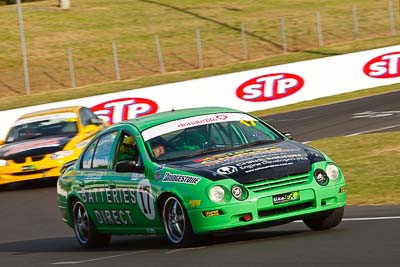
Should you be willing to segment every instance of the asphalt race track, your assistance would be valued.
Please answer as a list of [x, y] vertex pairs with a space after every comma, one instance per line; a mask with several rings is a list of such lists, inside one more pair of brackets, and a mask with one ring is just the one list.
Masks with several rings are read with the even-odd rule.
[[295, 140], [304, 142], [319, 139], [326, 137], [339, 136], [356, 135], [366, 133], [373, 133], [387, 131], [400, 131], [400, 91], [393, 92], [349, 101], [296, 111], [263, 117], [263, 119], [276, 128], [283, 132], [291, 132]]
[[[10, 189], [0, 191], [0, 267], [16, 266], [148, 266], [301, 266], [400, 266], [400, 206], [348, 206], [345, 211], [345, 220], [336, 228], [328, 231], [318, 232], [311, 231], [300, 221], [281, 226], [245, 232], [207, 236], [196, 247], [184, 249], [171, 249], [162, 237], [127, 236], [114, 237], [109, 247], [99, 250], [85, 250], [79, 247], [71, 230], [62, 221], [55, 202], [56, 196], [55, 181], [36, 181], [14, 185]], [[361, 133], [400, 130], [400, 91], [397, 92], [299, 111], [265, 117], [264, 119], [280, 130], [292, 132], [295, 140], [307, 141], [330, 136], [362, 134]]]

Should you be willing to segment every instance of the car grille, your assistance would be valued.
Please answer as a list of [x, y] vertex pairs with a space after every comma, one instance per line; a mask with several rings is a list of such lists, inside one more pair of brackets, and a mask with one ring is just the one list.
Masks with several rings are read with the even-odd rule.
[[25, 163], [26, 159], [25, 157], [18, 157], [11, 159], [17, 164]]
[[32, 159], [32, 161], [39, 161], [43, 159], [46, 155], [36, 155], [31, 157]]
[[44, 174], [49, 170], [51, 169], [43, 169], [41, 170], [27, 171], [15, 173], [11, 174], [14, 176], [22, 176], [29, 175], [40, 174]]
[[285, 207], [278, 208], [266, 210], [262, 210], [258, 211], [258, 216], [260, 217], [271, 216], [286, 213], [297, 211], [305, 209], [310, 208], [313, 206], [313, 202], [310, 201], [310, 202], [303, 203], [289, 206]]
[[309, 173], [305, 173], [305, 174], [294, 175], [292, 176], [275, 179], [267, 180], [260, 181], [255, 183], [249, 184], [246, 185], [246, 188], [251, 191], [256, 193], [263, 192], [284, 187], [296, 185], [300, 185], [308, 183], [310, 178]]
[[[26, 157], [16, 157], [12, 159], [16, 164], [18, 164], [25, 163], [26, 161]], [[34, 162], [42, 160], [47, 155], [33, 155], [35, 156], [31, 156], [32, 161]]]

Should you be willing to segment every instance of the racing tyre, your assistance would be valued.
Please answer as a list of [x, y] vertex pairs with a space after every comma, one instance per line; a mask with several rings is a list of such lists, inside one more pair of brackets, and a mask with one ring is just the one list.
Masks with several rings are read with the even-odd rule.
[[193, 244], [195, 237], [188, 215], [185, 209], [177, 198], [173, 196], [169, 196], [163, 204], [162, 209], [162, 215], [163, 225], [166, 232], [169, 243], [173, 246], [178, 248], [181, 247], [185, 247]]
[[72, 213], [73, 215], [73, 225], [74, 231], [76, 238], [81, 246], [88, 248], [104, 247], [108, 245], [110, 241], [111, 237], [110, 235], [104, 234], [99, 233], [94, 224], [91, 220], [84, 206], [81, 201], [76, 201], [73, 205]]
[[321, 230], [327, 230], [332, 228], [338, 225], [341, 221], [343, 217], [344, 210], [344, 206], [330, 211], [328, 212], [324, 212], [314, 215], [311, 217], [303, 220], [306, 225], [312, 230], [318, 231]]

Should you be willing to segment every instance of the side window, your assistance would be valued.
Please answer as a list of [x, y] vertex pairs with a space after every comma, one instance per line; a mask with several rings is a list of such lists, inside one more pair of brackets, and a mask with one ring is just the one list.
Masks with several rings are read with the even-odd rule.
[[110, 132], [100, 137], [100, 138], [97, 144], [96, 150], [95, 150], [93, 159], [92, 168], [97, 169], [107, 169], [111, 158], [112, 152], [113, 143], [116, 135], [116, 132]]
[[136, 141], [133, 135], [127, 132], [122, 132], [118, 141], [118, 145], [116, 151], [114, 166], [117, 162], [128, 160], [130, 161], [134, 161], [137, 163], [139, 159], [139, 152], [137, 146]]
[[81, 168], [87, 169], [91, 168], [92, 164], [93, 157], [95, 149], [97, 145], [98, 140], [97, 140], [89, 145], [91, 146], [87, 148], [83, 155], [82, 159]]

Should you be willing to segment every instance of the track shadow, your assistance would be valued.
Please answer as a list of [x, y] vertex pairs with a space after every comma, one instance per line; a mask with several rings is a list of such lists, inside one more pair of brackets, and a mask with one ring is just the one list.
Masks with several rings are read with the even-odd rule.
[[234, 243], [250, 242], [259, 241], [265, 241], [272, 240], [278, 237], [282, 239], [308, 232], [311, 232], [308, 230], [269, 230], [265, 230], [259, 231], [234, 232], [220, 233], [210, 235], [202, 237], [197, 245], [201, 246], [228, 245]]
[[46, 253], [69, 252], [97, 251], [129, 251], [155, 249], [168, 249], [168, 243], [161, 237], [132, 236], [121, 238], [117, 236], [112, 238], [112, 240], [109, 246], [103, 248], [89, 249], [82, 248], [74, 237], [62, 237], [41, 239], [18, 241], [0, 244], [0, 252], [7, 252], [13, 255], [29, 254], [36, 253]]
[[22, 93], [20, 90], [16, 89], [15, 89], [9, 85], [5, 82], [1, 80], [0, 79], [0, 84], [7, 89], [13, 92], [18, 94], [18, 95]]
[[301, 51], [308, 54], [312, 54], [326, 56], [334, 56], [341, 55], [344, 53], [332, 52], [317, 51], [313, 50], [303, 50], [305, 51]]
[[43, 74], [47, 77], [52, 81], [56, 83], [64, 88], [68, 88], [70, 86], [64, 83], [65, 82], [60, 81], [48, 72], [44, 71], [43, 70]]
[[0, 192], [5, 191], [6, 191], [29, 190], [50, 187], [55, 187], [57, 183], [57, 178], [53, 178], [49, 179], [38, 179], [27, 181], [16, 182], [8, 184], [2, 185], [0, 185]]
[[[193, 16], [199, 19], [214, 23], [215, 24], [225, 27], [240, 33], [242, 28], [238, 27], [232, 26], [224, 22], [208, 17], [203, 16], [198, 14], [179, 7], [151, 0], [142, 0], [140, 1], [145, 2], [157, 5], [166, 7], [177, 11], [183, 13]], [[264, 42], [267, 43], [280, 50], [282, 49], [282, 45], [279, 44], [273, 41], [267, 39], [261, 36], [251, 32], [247, 31], [246, 32], [247, 35]]]
[[[174, 249], [168, 243], [164, 237], [160, 236], [113, 236], [110, 245], [104, 248], [90, 249], [81, 248], [74, 237], [64, 237], [40, 239], [19, 241], [11, 242], [0, 244], [0, 252], [6, 252], [12, 255], [19, 255], [37, 253], [77, 252], [90, 251], [94, 252], [109, 251], [126, 251], [159, 250]], [[248, 232], [243, 232], [232, 234], [217, 234], [201, 236], [198, 241], [193, 247], [205, 246], [228, 245], [243, 242], [248, 242], [272, 240], [278, 237], [283, 239], [310, 231], [306, 230], [266, 231]]]

